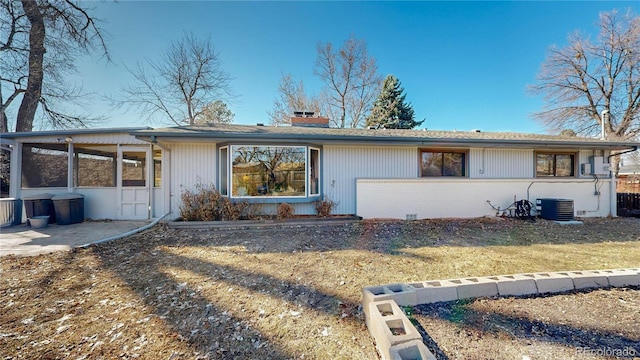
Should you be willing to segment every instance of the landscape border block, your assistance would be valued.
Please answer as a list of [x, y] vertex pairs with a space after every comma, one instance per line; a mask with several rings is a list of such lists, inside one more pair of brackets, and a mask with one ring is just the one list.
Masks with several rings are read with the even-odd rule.
[[503, 296], [517, 296], [538, 294], [537, 286], [535, 280], [531, 277], [526, 276], [522, 274], [514, 274], [512, 275], [503, 275], [487, 278], [495, 280], [498, 290], [498, 295]]
[[406, 284], [399, 283], [395, 284], [392, 284], [376, 286], [372, 286], [363, 288], [363, 311], [367, 312], [369, 303], [374, 302], [393, 299], [399, 306], [414, 306], [418, 304], [415, 289], [412, 285]]
[[421, 340], [413, 340], [408, 342], [392, 346], [389, 351], [391, 360], [410, 360], [408, 359], [436, 360], [435, 356], [431, 353]]
[[606, 270], [602, 271], [607, 274], [606, 275], [610, 286], [615, 287], [640, 286], [640, 269], [615, 269], [613, 270]]
[[[376, 347], [381, 355], [382, 359], [390, 359], [390, 351], [391, 347], [414, 340], [422, 340], [421, 335], [399, 307], [392, 299], [387, 301], [373, 302], [369, 304], [369, 313], [371, 317], [368, 328], [376, 343]], [[401, 333], [394, 335], [393, 329]], [[384, 314], [381, 310], [382, 306], [384, 309]]]
[[598, 271], [570, 271], [569, 274], [573, 281], [575, 289], [585, 289], [590, 288], [609, 287], [609, 281], [605, 273]]
[[417, 304], [425, 304], [446, 301], [453, 301], [458, 299], [457, 285], [447, 280], [438, 280], [434, 281], [426, 281], [418, 283], [411, 283], [415, 290], [416, 294], [416, 300]]
[[[376, 349], [383, 360], [391, 359], [396, 360], [414, 359], [431, 360], [435, 358], [422, 341], [421, 335], [409, 320], [400, 306], [428, 304], [429, 303], [453, 301], [464, 298], [474, 298], [492, 296], [515, 296], [565, 292], [578, 289], [613, 287], [640, 286], [640, 268], [629, 268], [625, 269], [546, 272], [478, 277], [442, 280], [431, 280], [406, 284], [401, 283], [366, 287], [363, 288], [363, 310], [365, 314], [365, 322], [376, 343]], [[393, 335], [390, 328], [404, 328], [405, 334]], [[384, 316], [381, 312], [381, 307], [385, 312]]]
[[479, 277], [471, 277], [469, 278], [465, 278], [452, 280], [448, 280], [453, 283], [458, 283], [457, 290], [458, 299], [462, 299], [494, 296], [498, 295], [498, 289], [495, 281], [489, 278]]
[[547, 293], [554, 293], [570, 291], [575, 289], [574, 286], [573, 279], [569, 276], [568, 272], [541, 272], [543, 273], [523, 274], [525, 276], [531, 277], [535, 280], [538, 291], [538, 293], [542, 294]]

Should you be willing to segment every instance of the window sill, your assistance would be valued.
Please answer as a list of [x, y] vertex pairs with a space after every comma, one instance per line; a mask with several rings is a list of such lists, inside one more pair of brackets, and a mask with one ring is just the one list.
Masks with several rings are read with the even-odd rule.
[[309, 203], [317, 201], [321, 199], [321, 195], [312, 195], [307, 197], [228, 197], [233, 202], [237, 202], [260, 203], [266, 204], [281, 203]]

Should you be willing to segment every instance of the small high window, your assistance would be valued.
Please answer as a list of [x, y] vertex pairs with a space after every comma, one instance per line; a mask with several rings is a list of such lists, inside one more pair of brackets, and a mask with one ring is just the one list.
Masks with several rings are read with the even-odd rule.
[[466, 152], [444, 151], [421, 150], [421, 177], [439, 177], [443, 176], [458, 177], [465, 177], [466, 159]]
[[541, 177], [571, 177], [575, 176], [575, 154], [557, 153], [536, 153], [536, 176]]

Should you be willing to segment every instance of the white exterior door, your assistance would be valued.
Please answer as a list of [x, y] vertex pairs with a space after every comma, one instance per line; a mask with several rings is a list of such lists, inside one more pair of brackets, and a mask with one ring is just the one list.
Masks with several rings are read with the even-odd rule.
[[150, 216], [150, 191], [151, 167], [153, 163], [151, 159], [151, 153], [149, 147], [121, 147], [118, 148], [118, 169], [117, 173], [118, 205], [118, 219], [128, 220], [141, 219], [148, 219]]

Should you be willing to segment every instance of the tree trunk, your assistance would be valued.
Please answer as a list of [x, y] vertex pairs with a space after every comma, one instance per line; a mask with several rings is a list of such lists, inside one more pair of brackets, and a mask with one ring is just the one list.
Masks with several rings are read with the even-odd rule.
[[8, 123], [6, 115], [4, 111], [0, 110], [0, 133], [8, 133], [9, 131], [8, 127]]
[[21, 0], [22, 6], [26, 16], [29, 21], [31, 26], [29, 36], [29, 71], [26, 90], [19, 108], [16, 123], [16, 132], [29, 132], [33, 130], [33, 124], [36, 111], [41, 97], [43, 78], [43, 61], [45, 50], [44, 44], [45, 36], [45, 26], [43, 16], [40, 10], [38, 2], [33, 0]]

